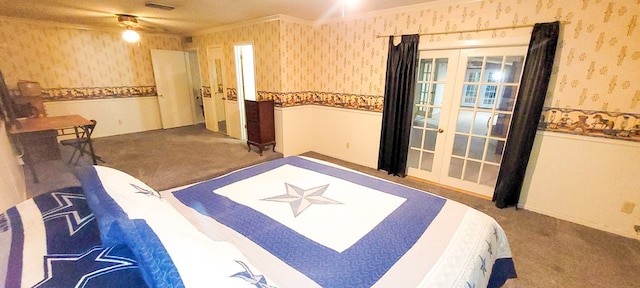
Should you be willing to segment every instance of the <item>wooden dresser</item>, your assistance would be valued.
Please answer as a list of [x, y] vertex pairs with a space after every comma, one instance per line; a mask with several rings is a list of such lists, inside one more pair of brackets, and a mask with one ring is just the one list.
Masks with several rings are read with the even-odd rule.
[[247, 135], [248, 136], [247, 145], [251, 152], [251, 145], [256, 145], [259, 149], [259, 153], [261, 156], [265, 147], [271, 145], [274, 152], [275, 150], [275, 136], [274, 113], [274, 100], [268, 100], [260, 101], [244, 100], [245, 107]]

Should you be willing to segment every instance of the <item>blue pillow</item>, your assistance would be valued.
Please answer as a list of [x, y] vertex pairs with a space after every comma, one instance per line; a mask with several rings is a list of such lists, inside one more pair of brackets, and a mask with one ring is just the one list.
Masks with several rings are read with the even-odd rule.
[[155, 191], [136, 178], [116, 169], [99, 166], [94, 166], [77, 170], [77, 175], [85, 190], [88, 202], [98, 222], [103, 245], [125, 244], [134, 254], [146, 283], [152, 287], [255, 287], [256, 281], [266, 285], [269, 280], [260, 274], [235, 246], [225, 241], [216, 241], [204, 235]]

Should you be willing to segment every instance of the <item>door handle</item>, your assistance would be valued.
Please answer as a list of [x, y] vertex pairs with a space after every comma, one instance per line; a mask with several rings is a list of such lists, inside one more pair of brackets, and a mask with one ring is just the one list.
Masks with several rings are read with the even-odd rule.
[[438, 128], [437, 132], [439, 133], [443, 133], [445, 131], [443, 129], [439, 128]]

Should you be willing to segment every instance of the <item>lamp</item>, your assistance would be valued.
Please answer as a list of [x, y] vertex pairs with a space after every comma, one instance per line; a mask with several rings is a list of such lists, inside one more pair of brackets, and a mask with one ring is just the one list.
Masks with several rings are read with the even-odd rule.
[[126, 42], [133, 43], [138, 42], [140, 39], [140, 35], [134, 30], [130, 27], [129, 27], [122, 33], [122, 37]]
[[118, 14], [118, 21], [121, 25], [126, 27], [126, 29], [123, 33], [122, 36], [124, 40], [130, 43], [134, 43], [140, 41], [140, 35], [133, 29], [139, 27], [138, 20], [137, 22], [137, 17], [131, 15], [123, 14]]

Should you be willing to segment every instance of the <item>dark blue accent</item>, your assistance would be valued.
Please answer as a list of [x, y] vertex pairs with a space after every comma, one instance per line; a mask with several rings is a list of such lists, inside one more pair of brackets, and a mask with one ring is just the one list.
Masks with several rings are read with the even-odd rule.
[[[239, 232], [324, 287], [369, 287], [374, 284], [412, 247], [439, 212], [447, 200], [421, 191], [361, 174], [322, 164], [297, 157], [287, 157], [264, 163], [245, 169], [175, 192], [174, 195], [183, 203], [192, 207], [203, 207], [198, 211]], [[250, 177], [254, 176], [284, 165], [290, 165], [349, 181], [359, 185], [404, 198], [407, 200], [366, 235], [341, 254], [311, 240], [257, 211], [233, 201], [226, 197], [210, 192], [225, 186]]]
[[182, 280], [169, 254], [159, 238], [145, 220], [139, 219], [135, 219], [122, 222], [120, 226], [126, 236], [127, 246], [132, 250], [138, 261], [144, 280], [152, 287], [184, 287]]
[[100, 232], [100, 236], [103, 247], [114, 246], [124, 244], [124, 236], [121, 229], [118, 226], [118, 219], [128, 219], [127, 215], [106, 191], [103, 186], [101, 180], [93, 166], [83, 166], [75, 170], [75, 174], [82, 186], [87, 202], [94, 214], [97, 221]]
[[[56, 253], [70, 254], [74, 253], [77, 254], [97, 245], [101, 245], [98, 226], [94, 223], [87, 224], [76, 232], [74, 235], [70, 235], [66, 217], [57, 217], [46, 221], [45, 226], [47, 245], [48, 251], [56, 251]], [[51, 193], [46, 193], [32, 198], [35, 204], [43, 214], [54, 209], [59, 207], [56, 197], [60, 198]], [[86, 200], [81, 199], [73, 199], [72, 206], [57, 212], [60, 213], [71, 211], [77, 211], [81, 217], [93, 214]], [[83, 192], [81, 187], [69, 187], [52, 191], [60, 195], [61, 193], [68, 194], [73, 194], [84, 197]], [[73, 226], [78, 223], [72, 223]]]
[[[24, 238], [23, 225], [19, 213], [15, 207], [11, 207], [6, 212], [11, 228], [11, 245], [7, 270], [7, 276], [16, 275], [22, 275], [23, 260]], [[5, 285], [6, 288], [21, 287], [21, 277], [7, 277]]]
[[132, 250], [138, 261], [142, 276], [147, 284], [152, 287], [183, 287], [184, 285], [170, 256], [157, 236], [144, 220], [134, 219], [129, 219], [128, 216], [103, 187], [102, 182], [93, 166], [76, 169], [76, 175], [82, 184], [89, 205], [94, 213], [99, 225], [103, 247], [124, 244]]
[[489, 282], [487, 288], [498, 288], [503, 286], [508, 279], [512, 278], [516, 278], [517, 276], [514, 264], [512, 258], [500, 258], [496, 260], [493, 266], [492, 272], [490, 276]]
[[[49, 267], [45, 267], [45, 279], [33, 287], [73, 287], [77, 286], [82, 287], [146, 287], [145, 283], [140, 275], [136, 262], [133, 258], [133, 253], [125, 246], [102, 248], [96, 246], [86, 250], [78, 254], [58, 254], [45, 256], [45, 262]], [[93, 277], [86, 277], [97, 271], [102, 271], [100, 275], [93, 275]], [[51, 270], [51, 275], [47, 272]], [[115, 263], [111, 261], [119, 261]]]

